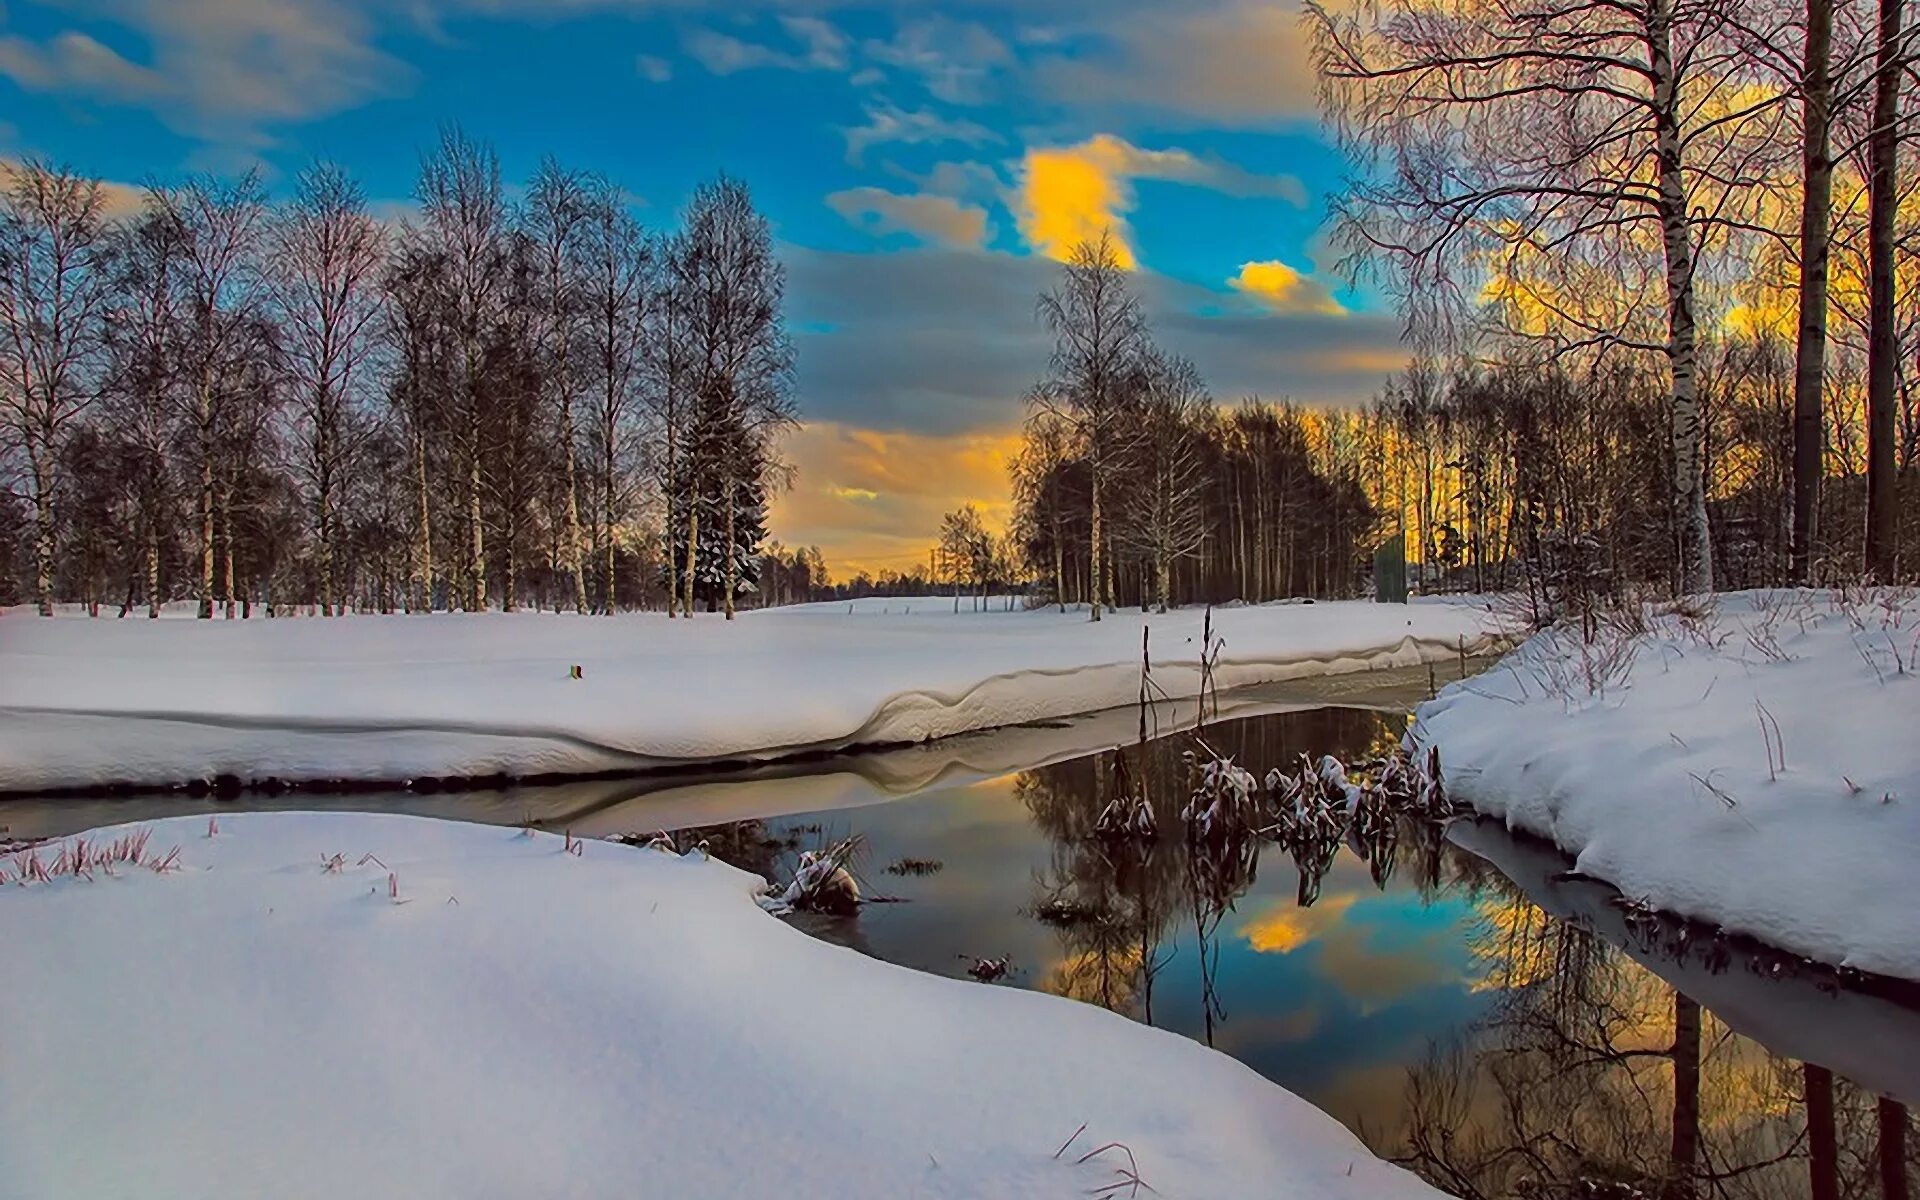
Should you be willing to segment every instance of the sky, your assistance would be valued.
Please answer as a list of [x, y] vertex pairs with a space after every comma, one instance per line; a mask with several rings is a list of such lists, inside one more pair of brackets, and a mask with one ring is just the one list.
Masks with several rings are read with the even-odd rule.
[[942, 513], [969, 500], [1002, 519], [1026, 391], [1045, 368], [1049, 345], [1033, 308], [1075, 242], [1108, 228], [1119, 240], [1159, 342], [1193, 359], [1223, 403], [1253, 396], [1327, 405], [1362, 401], [1405, 361], [1397, 320], [1377, 292], [1342, 285], [1326, 231], [1327, 201], [1348, 168], [1315, 119], [1315, 86], [1295, 3], [1263, 0], [865, 0], [0, 0], [0, 157], [46, 156], [116, 183], [258, 169], [280, 191], [315, 157], [350, 168], [380, 212], [406, 213], [422, 153], [449, 120], [496, 145], [509, 180], [528, 179], [544, 156], [605, 174], [635, 197], [644, 221], [666, 228], [695, 184], [722, 170], [746, 181], [773, 224], [786, 267], [802, 426], [783, 447], [799, 471], [772, 513], [772, 535], [790, 545], [819, 544], [836, 576], [919, 564]]

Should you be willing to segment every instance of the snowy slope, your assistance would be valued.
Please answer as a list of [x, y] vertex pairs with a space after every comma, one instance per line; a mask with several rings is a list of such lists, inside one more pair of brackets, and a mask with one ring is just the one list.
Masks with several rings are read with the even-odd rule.
[[[1075, 1001], [917, 974], [805, 936], [762, 913], [749, 898], [759, 881], [718, 863], [592, 841], [576, 858], [553, 836], [389, 815], [244, 814], [225, 818], [210, 839], [204, 819], [152, 825], [152, 848], [181, 847], [184, 870], [159, 876], [143, 869], [0, 890], [0, 937], [10, 949], [0, 1026], [32, 1035], [10, 1039], [0, 1083], [0, 1154], [9, 1195], [168, 1198], [402, 1196], [419, 1198], [837, 1196], [858, 1198], [1084, 1196], [1118, 1180], [1119, 1150], [1077, 1163], [1083, 1153], [1120, 1141], [1159, 1197], [1408, 1198], [1438, 1194], [1376, 1158], [1330, 1118], [1223, 1054]], [[403, 904], [388, 899], [390, 869]]]
[[1728, 594], [1705, 619], [1655, 615], [1650, 630], [1630, 637], [1607, 633], [1591, 646], [1569, 632], [1551, 631], [1531, 639], [1489, 672], [1451, 686], [1419, 710], [1415, 734], [1440, 745], [1452, 794], [1516, 827], [1549, 838], [1577, 858], [1577, 868], [1661, 909], [1718, 924], [1827, 963], [1920, 979], [1920, 927], [1909, 899], [1920, 839], [1920, 596], [1907, 590], [1848, 594], [1796, 592]]
[[[827, 605], [673, 622], [656, 613], [604, 618], [532, 613], [222, 621], [0, 618], [0, 791], [129, 780], [173, 783], [227, 772], [243, 777], [403, 779], [423, 775], [584, 771], [927, 738], [1129, 704], [1138, 693], [1143, 625], [1150, 629], [1155, 682], [1175, 696], [1196, 692], [1203, 614], [1192, 609], [1154, 618], [1122, 611], [1095, 625], [1078, 612], [952, 612], [950, 599], [903, 611]], [[1356, 602], [1235, 608], [1214, 614], [1225, 645], [1221, 687], [1447, 659], [1493, 648], [1493, 617], [1462, 606], [1384, 606]]]

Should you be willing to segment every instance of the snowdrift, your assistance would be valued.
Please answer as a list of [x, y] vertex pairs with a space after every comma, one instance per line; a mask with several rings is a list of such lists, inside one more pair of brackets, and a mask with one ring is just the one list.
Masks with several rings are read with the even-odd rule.
[[[422, 776], [575, 773], [778, 756], [872, 744], [903, 743], [1105, 709], [1135, 700], [1145, 627], [1157, 685], [1175, 697], [1196, 694], [1203, 614], [1193, 609], [1153, 618], [1122, 611], [1095, 625], [1076, 612], [961, 611], [935, 598], [873, 605], [821, 605], [675, 622], [653, 613], [608, 618], [502, 613], [229, 621], [0, 618], [0, 792], [122, 783], [169, 784], [214, 777], [401, 781]], [[1231, 687], [1484, 654], [1500, 645], [1500, 624], [1486, 611], [1465, 606], [1388, 606], [1351, 602], [1230, 608], [1213, 616], [1225, 646], [1216, 682]]]
[[752, 901], [761, 881], [713, 861], [643, 849], [479, 826], [386, 815], [248, 814], [149, 825], [148, 854], [181, 853], [165, 874], [140, 866], [0, 890], [0, 936], [11, 949], [0, 1024], [34, 1034], [12, 1042], [0, 1081], [0, 1151], [11, 1195], [227, 1198], [380, 1195], [455, 1198], [824, 1195], [879, 1198], [1104, 1195], [1126, 1167], [1162, 1197], [1284, 1196], [1292, 1200], [1388, 1200], [1438, 1195], [1408, 1173], [1379, 1161], [1332, 1119], [1222, 1053], [1075, 1001], [918, 974], [811, 938], [765, 915]]
[[1590, 643], [1571, 630], [1551, 630], [1527, 641], [1490, 671], [1449, 686], [1417, 711], [1414, 736], [1440, 745], [1452, 795], [1575, 856], [1578, 871], [1616, 886], [1632, 901], [1715, 924], [1831, 965], [1920, 980], [1920, 926], [1904, 898], [1920, 855], [1920, 592], [1883, 590], [1867, 592], [1752, 592], [1721, 595], [1710, 613], [1649, 612], [1642, 630], [1605, 629]]

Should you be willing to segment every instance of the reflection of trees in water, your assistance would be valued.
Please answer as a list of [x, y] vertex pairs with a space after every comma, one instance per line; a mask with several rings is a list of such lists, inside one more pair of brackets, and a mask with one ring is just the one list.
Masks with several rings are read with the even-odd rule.
[[[1732, 1032], [1698, 1004], [1590, 932], [1557, 920], [1531, 904], [1510, 884], [1489, 873], [1472, 889], [1481, 911], [1470, 940], [1486, 971], [1482, 986], [1499, 994], [1489, 1014], [1469, 1038], [1436, 1051], [1409, 1075], [1403, 1144], [1377, 1147], [1460, 1197], [1553, 1199], [1645, 1196], [1672, 1200], [1875, 1197], [1904, 1200], [1900, 1186], [1915, 1167], [1897, 1136], [1882, 1136], [1875, 1098], [1825, 1072], [1785, 1061]], [[1878, 1155], [1883, 1144], [1900, 1163], [1883, 1181]], [[1896, 1135], [1908, 1120], [1902, 1108], [1887, 1123]]]
[[[1177, 736], [1021, 773], [1015, 791], [1052, 843], [1052, 861], [1035, 881], [1034, 911], [1051, 914], [1061, 940], [1060, 962], [1042, 985], [1045, 989], [1152, 1021], [1152, 983], [1165, 961], [1159, 948], [1173, 921], [1184, 915], [1192, 919], [1201, 960], [1202, 996], [1208, 1034], [1223, 1010], [1213, 985], [1219, 923], [1254, 882], [1259, 846], [1249, 838], [1194, 853], [1185, 840], [1179, 814], [1192, 789], [1187, 767], [1180, 757], [1187, 740]], [[1397, 744], [1405, 719], [1357, 710], [1323, 709], [1209, 724], [1206, 737], [1213, 749], [1259, 774], [1271, 766], [1291, 763], [1302, 751], [1351, 759]], [[1097, 838], [1093, 830], [1101, 812], [1122, 786], [1144, 787], [1161, 836], [1151, 844]]]
[[[1902, 1188], [1915, 1172], [1913, 1138], [1899, 1138], [1910, 1117], [1895, 1105], [1884, 1115], [1874, 1097], [1819, 1070], [1777, 1058], [1725, 1025], [1603, 939], [1542, 912], [1490, 864], [1445, 842], [1438, 825], [1410, 822], [1356, 850], [1379, 885], [1398, 874], [1431, 903], [1443, 892], [1473, 897], [1480, 911], [1469, 938], [1483, 975], [1475, 987], [1496, 995], [1489, 1013], [1468, 1039], [1441, 1048], [1408, 1074], [1403, 1135], [1376, 1148], [1464, 1198], [1532, 1200], [1909, 1200]], [[1048, 990], [1152, 1021], [1153, 987], [1174, 922], [1190, 919], [1197, 944], [1204, 1029], [1209, 1041], [1226, 1010], [1214, 985], [1221, 923], [1255, 878], [1262, 843], [1228, 843], [1196, 853], [1178, 818], [1191, 786], [1177, 737], [1023, 773], [1015, 790], [1052, 844], [1052, 861], [1035, 879], [1034, 911], [1049, 913], [1060, 940], [1060, 961], [1041, 985]], [[1209, 744], [1258, 776], [1307, 752], [1355, 761], [1384, 754], [1399, 742], [1402, 721], [1350, 710], [1319, 710], [1208, 726]], [[1103, 808], [1122, 786], [1144, 786], [1161, 836], [1151, 845], [1097, 839], [1093, 829]], [[1300, 904], [1312, 904], [1337, 847], [1300, 855]]]

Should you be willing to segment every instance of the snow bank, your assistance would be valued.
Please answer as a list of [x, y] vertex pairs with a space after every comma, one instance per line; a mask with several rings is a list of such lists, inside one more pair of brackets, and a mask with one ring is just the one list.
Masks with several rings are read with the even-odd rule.
[[1831, 964], [1920, 979], [1920, 926], [1903, 898], [1920, 858], [1920, 662], [1920, 594], [1899, 590], [1851, 594], [1793, 591], [1726, 595], [1706, 616], [1653, 615], [1645, 632], [1603, 631], [1593, 644], [1566, 630], [1539, 634], [1484, 674], [1450, 686], [1417, 711], [1416, 735], [1440, 745], [1452, 795], [1575, 854], [1578, 869], [1658, 908], [1716, 924]]
[[[582, 772], [928, 739], [1130, 704], [1138, 693], [1142, 627], [1150, 628], [1155, 682], [1175, 697], [1196, 693], [1203, 613], [1192, 609], [1154, 618], [1122, 611], [1097, 624], [1058, 611], [954, 612], [935, 601], [910, 613], [823, 605], [675, 622], [653, 613], [610, 618], [502, 613], [317, 619], [178, 621], [0, 618], [0, 791], [124, 782], [167, 783], [210, 777], [405, 779], [421, 776]], [[1495, 619], [1472, 608], [1349, 603], [1244, 607], [1214, 615], [1226, 648], [1216, 680], [1227, 687], [1481, 654], [1497, 646]]]
[[160, 876], [141, 869], [0, 891], [0, 937], [11, 950], [0, 1023], [14, 1032], [0, 1079], [0, 1153], [11, 1193], [26, 1196], [282, 1197], [773, 1196], [1083, 1196], [1118, 1180], [1119, 1150], [1075, 1161], [1105, 1143], [1125, 1143], [1143, 1180], [1164, 1197], [1383, 1198], [1436, 1195], [1409, 1174], [1380, 1162], [1334, 1121], [1225, 1055], [1072, 1000], [927, 976], [812, 939], [763, 914], [750, 899], [760, 881], [717, 863], [591, 841], [577, 857], [557, 837], [404, 817], [258, 813], [224, 817], [210, 839], [205, 819], [151, 825], [151, 847], [181, 846], [184, 869]]

